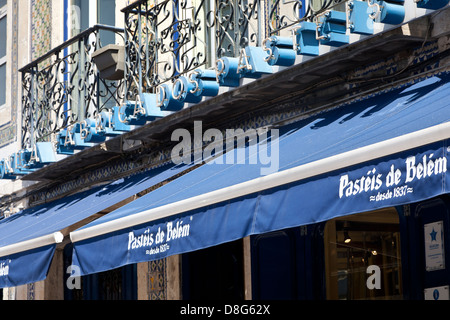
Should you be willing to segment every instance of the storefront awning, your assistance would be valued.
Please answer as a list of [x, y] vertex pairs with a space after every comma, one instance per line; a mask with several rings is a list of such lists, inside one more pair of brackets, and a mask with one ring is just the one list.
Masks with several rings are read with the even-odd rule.
[[[128, 264], [159, 259], [167, 256], [196, 250], [260, 233], [324, 221], [340, 216], [419, 201], [449, 192], [450, 180], [448, 159], [450, 132], [450, 90], [449, 74], [444, 73], [378, 94], [316, 115], [279, 129], [278, 138], [274, 131], [268, 140], [260, 141], [256, 148], [245, 147], [246, 157], [242, 163], [230, 163], [230, 152], [133, 202], [71, 233], [71, 239], [74, 243], [73, 264], [79, 266], [82, 274], [96, 273]], [[276, 162], [276, 172], [262, 176], [262, 169], [271, 166]], [[272, 161], [266, 161], [270, 153]], [[278, 153], [278, 159], [272, 156]]]
[[79, 223], [108, 208], [187, 169], [189, 167], [184, 165], [177, 166], [167, 165], [162, 167], [145, 172], [79, 193], [52, 202], [27, 209], [0, 221], [0, 288], [11, 287], [39, 281], [45, 279], [57, 244], [62, 242], [64, 238], [68, 233], [67, 228]]

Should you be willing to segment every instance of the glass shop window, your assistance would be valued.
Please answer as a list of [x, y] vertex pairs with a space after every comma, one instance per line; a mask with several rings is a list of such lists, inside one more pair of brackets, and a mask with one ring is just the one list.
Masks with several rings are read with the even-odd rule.
[[326, 224], [324, 238], [325, 244], [325, 264], [327, 299], [340, 300], [349, 300], [402, 299], [402, 290], [400, 233], [398, 215], [394, 208], [359, 214], [331, 220]]

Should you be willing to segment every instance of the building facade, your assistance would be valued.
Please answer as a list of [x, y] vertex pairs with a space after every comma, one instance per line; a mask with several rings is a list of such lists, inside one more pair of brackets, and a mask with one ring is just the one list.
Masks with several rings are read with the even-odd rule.
[[4, 300], [61, 300], [296, 299], [304, 300], [405, 299], [448, 299], [450, 280], [449, 168], [450, 108], [448, 104], [450, 30], [448, 1], [339, 1], [335, 2], [229, 1], [98, 1], [0, 0], [0, 155], [1, 161], [0, 280]]

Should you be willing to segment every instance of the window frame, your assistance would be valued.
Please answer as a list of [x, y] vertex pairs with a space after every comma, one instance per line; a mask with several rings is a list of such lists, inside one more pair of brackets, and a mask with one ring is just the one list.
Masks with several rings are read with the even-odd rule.
[[[5, 67], [5, 86], [4, 88], [0, 88], [0, 90], [4, 90], [5, 100], [4, 104], [0, 104], [0, 109], [2, 109], [6, 106], [7, 94], [6, 90], [6, 86], [7, 80], [6, 82], [7, 70], [7, 55], [8, 50], [5, 50], [5, 55], [1, 57], [0, 58], [0, 67]], [[7, 46], [8, 21], [7, 20], [7, 3], [2, 7], [0, 7], [0, 20], [5, 18], [6, 20], [6, 28], [5, 32], [6, 34], [5, 45]]]

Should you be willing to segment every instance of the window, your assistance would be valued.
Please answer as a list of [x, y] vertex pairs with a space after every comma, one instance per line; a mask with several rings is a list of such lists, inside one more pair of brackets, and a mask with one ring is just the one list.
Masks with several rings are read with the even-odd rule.
[[5, 13], [1, 16], [0, 21], [0, 59], [3, 59], [6, 55], [6, 37], [7, 33], [6, 32], [7, 18]]
[[1, 65], [0, 66], [0, 107], [6, 104], [6, 63]]
[[[115, 26], [116, 23], [115, 14], [116, 7], [115, 0], [97, 0], [97, 22], [104, 25]], [[103, 46], [110, 44], [115, 44], [115, 34], [111, 32], [101, 30], [100, 33], [100, 38]]]
[[330, 1], [324, 0], [310, 0], [309, 2], [309, 6], [311, 10], [315, 13], [319, 11], [323, 12], [327, 9], [332, 9], [337, 11], [341, 11], [345, 12], [345, 1], [341, 0]]
[[[64, 295], [64, 300], [74, 300], [78, 301], [85, 300], [137, 300], [138, 296], [137, 287], [137, 264], [131, 264], [113, 270], [82, 276], [80, 280], [80, 288], [69, 289], [66, 284], [70, 273], [63, 273]], [[67, 244], [63, 250], [63, 270], [67, 270], [72, 263], [73, 244]]]
[[7, 27], [6, 4], [6, 0], [0, 0], [0, 108], [6, 104], [6, 68], [7, 38]]
[[325, 244], [326, 277], [327, 299], [351, 300], [366, 299], [402, 299], [400, 236], [398, 215], [394, 208], [383, 210], [350, 216], [329, 221], [326, 225], [324, 238]]
[[[71, 36], [74, 36], [83, 31], [96, 24], [100, 24], [112, 26], [115, 26], [116, 20], [116, 0], [99, 0], [95, 1], [83, 0], [72, 0], [71, 5], [71, 26]], [[103, 38], [101, 34], [102, 46], [115, 42], [115, 35], [111, 32], [104, 32]]]
[[[67, 19], [67, 28], [66, 32], [69, 38], [74, 37], [92, 27], [98, 24], [111, 26], [115, 26], [116, 20], [116, 0], [70, 0], [69, 5]], [[94, 112], [93, 107], [95, 103], [100, 106], [111, 108], [115, 105], [116, 100], [111, 98], [110, 92], [111, 88], [104, 82], [95, 83], [96, 79], [92, 75], [89, 79], [91, 85], [99, 85], [96, 89], [99, 94], [95, 97], [90, 94], [88, 99], [96, 98], [99, 100], [92, 104], [92, 100], [88, 101], [82, 91], [85, 86], [79, 86], [80, 79], [87, 70], [80, 70], [77, 64], [70, 64], [72, 79], [67, 78], [66, 81], [72, 81], [72, 85], [77, 89], [73, 90], [71, 94], [71, 98], [67, 108], [75, 114], [79, 115], [79, 119], [83, 119], [85, 114]], [[113, 31], [105, 30], [100, 30], [97, 36], [93, 33], [90, 34], [87, 42], [90, 47], [83, 47], [84, 44], [77, 42], [71, 46], [70, 51], [74, 53], [78, 52], [81, 55], [88, 51], [84, 49], [90, 48], [89, 54], [93, 54], [95, 50], [110, 44], [114, 44], [119, 41], [118, 37]], [[90, 46], [95, 43], [98, 46]], [[90, 67], [90, 65], [85, 64], [85, 66]], [[78, 59], [77, 55], [74, 59]]]
[[244, 300], [243, 243], [242, 239], [231, 242], [188, 253], [182, 254], [182, 291], [183, 299], [188, 300]]
[[72, 0], [71, 7], [71, 35], [72, 37], [85, 30], [90, 27], [90, 21], [91, 19], [89, 9], [90, 9], [89, 0]]

